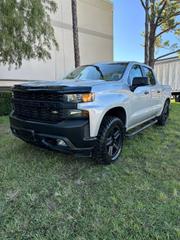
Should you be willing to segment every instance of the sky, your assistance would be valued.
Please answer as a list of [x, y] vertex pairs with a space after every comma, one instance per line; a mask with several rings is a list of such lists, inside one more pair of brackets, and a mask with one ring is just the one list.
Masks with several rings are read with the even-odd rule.
[[[126, 60], [124, 61], [133, 60], [143, 62], [144, 60], [144, 50], [142, 46], [144, 40], [141, 34], [144, 30], [144, 12], [140, 2], [140, 0], [114, 0], [114, 60], [116, 61], [120, 60], [121, 61]], [[171, 34], [167, 34], [164, 37], [165, 40], [169, 40], [173, 43], [178, 41]], [[158, 50], [157, 54], [158, 56], [167, 53], [167, 50]]]

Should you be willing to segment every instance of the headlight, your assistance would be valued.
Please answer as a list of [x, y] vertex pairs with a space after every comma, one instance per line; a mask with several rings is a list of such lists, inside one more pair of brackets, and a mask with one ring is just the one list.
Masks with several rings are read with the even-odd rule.
[[79, 103], [86, 102], [90, 102], [94, 101], [95, 96], [94, 93], [85, 93], [81, 94], [65, 94], [64, 97], [65, 95], [65, 100], [68, 102]]

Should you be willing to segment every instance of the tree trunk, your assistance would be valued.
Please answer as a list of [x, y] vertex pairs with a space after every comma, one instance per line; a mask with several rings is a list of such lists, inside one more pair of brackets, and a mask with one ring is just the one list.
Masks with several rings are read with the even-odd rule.
[[155, 29], [153, 24], [150, 24], [150, 28], [149, 41], [149, 65], [153, 68], [154, 68], [155, 58], [154, 59], [155, 45]]
[[155, 18], [155, 0], [150, 0], [151, 6], [150, 4], [151, 12], [151, 17], [149, 27], [150, 28], [149, 31], [149, 54], [148, 52], [149, 58], [149, 65], [153, 68], [154, 68], [155, 58], [154, 60], [155, 48], [155, 35], [156, 31]]
[[75, 67], [81, 66], [80, 65], [80, 59], [79, 44], [78, 27], [77, 9], [77, 1], [75, 0], [71, 0], [72, 10], [72, 19], [73, 35], [74, 51]]
[[149, 22], [148, 18], [149, 12], [149, 0], [146, 0], [145, 7], [146, 5], [145, 14], [145, 36], [144, 49], [145, 47], [144, 55], [145, 53], [144, 58], [145, 65], [146, 64], [148, 64], [149, 57], [148, 56], [149, 38]]

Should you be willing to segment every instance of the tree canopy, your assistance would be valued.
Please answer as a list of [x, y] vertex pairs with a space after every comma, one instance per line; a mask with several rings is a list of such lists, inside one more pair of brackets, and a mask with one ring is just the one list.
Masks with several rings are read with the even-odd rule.
[[50, 13], [54, 13], [56, 11], [57, 7], [56, 3], [52, 0], [1, 0], [0, 3], [0, 64], [6, 64], [10, 66], [13, 64], [17, 67], [21, 67], [23, 59], [28, 60], [37, 58], [38, 59], [46, 60], [51, 58], [50, 51], [53, 46], [58, 47], [57, 41], [56, 41], [53, 28], [51, 25], [50, 17]]
[[[173, 53], [179, 53], [180, 49], [179, 42], [180, 30], [179, 25], [180, 27], [180, 18], [179, 20], [180, 12], [180, 4], [179, 0], [140, 0], [143, 7], [145, 11], [145, 17], [146, 21], [145, 26], [145, 62], [153, 67], [156, 60], [162, 57], [167, 56]], [[163, 38], [164, 34], [169, 32], [173, 33], [177, 38], [177, 43], [170, 43], [170, 41]], [[170, 51], [162, 56], [155, 57], [155, 50], [158, 48], [165, 48]]]

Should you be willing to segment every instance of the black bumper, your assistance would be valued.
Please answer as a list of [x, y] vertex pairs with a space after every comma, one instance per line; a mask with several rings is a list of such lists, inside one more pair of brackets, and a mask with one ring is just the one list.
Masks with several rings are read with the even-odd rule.
[[[50, 124], [38, 122], [34, 122], [20, 119], [12, 115], [11, 113], [10, 118], [10, 123], [11, 129], [14, 135], [23, 140], [27, 142], [32, 143], [46, 147], [55, 150], [63, 152], [90, 152], [94, 147], [97, 138], [90, 138], [89, 129], [89, 121], [84, 119], [70, 120], [65, 120], [59, 123], [54, 124]], [[59, 145], [57, 141], [62, 140], [65, 142], [65, 145]]]

